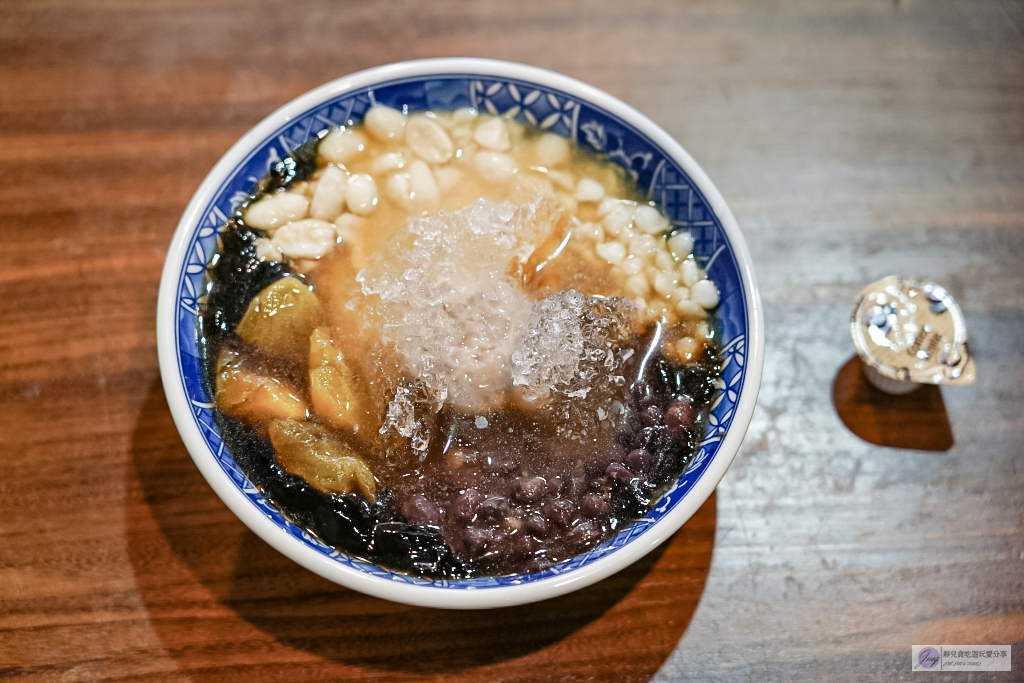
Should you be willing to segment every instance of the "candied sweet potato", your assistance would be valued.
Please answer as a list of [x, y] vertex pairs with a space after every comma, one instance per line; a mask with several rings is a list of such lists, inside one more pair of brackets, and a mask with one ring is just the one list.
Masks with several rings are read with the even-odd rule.
[[314, 411], [322, 418], [334, 426], [357, 431], [363, 411], [357, 388], [357, 380], [346, 362], [342, 353], [332, 342], [329, 328], [315, 328], [310, 337], [309, 378], [310, 392]]
[[310, 333], [320, 320], [321, 314], [320, 303], [310, 287], [291, 276], [279, 279], [262, 290], [253, 299], [236, 329], [238, 335], [264, 352], [273, 355], [305, 354]]
[[351, 447], [329, 434], [324, 428], [316, 424], [289, 419], [271, 421], [268, 430], [279, 461], [291, 473], [302, 477], [319, 490], [329, 493], [349, 494], [358, 493], [372, 503], [376, 501], [376, 481], [371, 470]]
[[263, 375], [245, 366], [240, 355], [234, 351], [225, 348], [218, 357], [215, 385], [215, 396], [218, 407], [223, 413], [247, 421], [257, 421], [276, 418], [304, 419], [307, 407], [298, 392], [275, 378]]

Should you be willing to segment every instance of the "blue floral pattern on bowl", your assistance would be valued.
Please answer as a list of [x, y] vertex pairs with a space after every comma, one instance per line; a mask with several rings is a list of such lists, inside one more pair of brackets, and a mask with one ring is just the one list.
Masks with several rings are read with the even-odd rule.
[[[175, 321], [179, 375], [197, 427], [223, 471], [254, 506], [288, 533], [316, 551], [361, 572], [398, 582], [454, 589], [479, 589], [533, 582], [581, 568], [636, 540], [673, 509], [706, 471], [734, 417], [736, 405], [746, 377], [747, 307], [739, 268], [719, 219], [687, 174], [644, 135], [611, 113], [558, 90], [514, 79], [490, 79], [472, 75], [451, 75], [400, 79], [345, 93], [294, 118], [263, 140], [221, 184], [191, 236], [187, 258], [179, 273]], [[673, 225], [689, 229], [693, 235], [696, 256], [722, 292], [715, 320], [723, 353], [723, 369], [703, 440], [692, 462], [643, 518], [592, 550], [536, 574], [456, 580], [426, 579], [397, 572], [341, 554], [286, 519], [249, 481], [222, 440], [214, 418], [212, 398], [205, 391], [198, 339], [198, 314], [205, 300], [207, 263], [222, 247], [220, 236], [228, 217], [274, 163], [325, 129], [360, 122], [366, 110], [378, 103], [409, 111], [448, 110], [465, 107], [509, 117], [577, 141], [582, 146], [606, 155], [628, 171], [666, 212]]]

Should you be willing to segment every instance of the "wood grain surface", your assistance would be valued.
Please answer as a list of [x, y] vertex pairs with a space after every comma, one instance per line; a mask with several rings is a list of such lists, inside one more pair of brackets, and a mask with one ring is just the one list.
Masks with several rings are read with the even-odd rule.
[[[98, 0], [79, 2], [0, 2], [0, 555], [0, 679], [61, 682], [131, 680], [908, 681], [912, 644], [1013, 644], [1014, 672], [933, 675], [928, 680], [1023, 680], [1024, 657], [1024, 4], [1016, 0], [709, 2], [263, 2]], [[486, 55], [550, 67], [604, 88], [647, 113], [687, 146], [728, 200], [751, 246], [766, 308], [767, 354], [761, 400], [743, 448], [714, 496], [671, 541], [637, 565], [589, 589], [535, 606], [477, 613], [418, 610], [364, 597], [317, 578], [274, 552], [239, 523], [201, 480], [174, 431], [158, 379], [154, 335], [155, 297], [163, 256], [179, 215], [203, 176], [234, 140], [273, 109], [318, 84], [362, 68], [403, 59], [443, 55]], [[928, 278], [945, 284], [964, 308], [979, 376], [975, 385], [929, 391], [903, 407], [864, 388], [846, 328], [850, 308], [863, 285], [889, 273]]]

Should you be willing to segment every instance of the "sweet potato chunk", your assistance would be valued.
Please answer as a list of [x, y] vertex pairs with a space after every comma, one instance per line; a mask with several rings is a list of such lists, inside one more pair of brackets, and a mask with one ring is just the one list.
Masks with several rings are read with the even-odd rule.
[[319, 301], [309, 287], [294, 277], [285, 277], [274, 282], [254, 297], [236, 330], [239, 336], [268, 354], [277, 355], [304, 354], [311, 330], [318, 324], [321, 314]]
[[218, 356], [215, 386], [215, 397], [218, 407], [223, 413], [247, 421], [255, 421], [278, 418], [305, 419], [306, 405], [296, 391], [275, 378], [263, 375], [245, 367], [238, 352], [225, 349]]
[[325, 420], [335, 426], [357, 431], [362, 408], [356, 389], [356, 379], [345, 361], [342, 353], [330, 340], [330, 330], [325, 328], [315, 328], [310, 337], [309, 377], [311, 397], [314, 411]]
[[318, 425], [294, 420], [273, 420], [269, 426], [269, 434], [278, 459], [287, 471], [303, 478], [316, 488], [327, 493], [351, 494], [357, 492], [373, 504], [376, 499], [376, 481], [369, 467], [348, 445], [333, 437]]

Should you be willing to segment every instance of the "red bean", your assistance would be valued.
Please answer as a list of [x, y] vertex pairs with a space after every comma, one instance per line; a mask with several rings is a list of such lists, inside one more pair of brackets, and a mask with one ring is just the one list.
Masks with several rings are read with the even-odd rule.
[[525, 534], [519, 534], [511, 538], [510, 549], [511, 553], [515, 555], [522, 556], [532, 554], [537, 544], [536, 540]]
[[410, 523], [425, 526], [440, 526], [441, 520], [441, 516], [439, 508], [431, 501], [422, 495], [416, 494], [406, 500], [402, 507], [402, 513], [407, 518]]
[[561, 477], [555, 477], [547, 481], [547, 493], [551, 496], [558, 496], [564, 485]]
[[574, 526], [566, 536], [567, 542], [574, 546], [578, 547], [588, 545], [598, 540], [601, 536], [601, 527], [593, 521], [585, 521]]
[[547, 520], [542, 515], [534, 513], [528, 516], [525, 521], [525, 530], [537, 538], [544, 539], [549, 535], [549, 525]]
[[645, 449], [637, 449], [629, 453], [626, 460], [626, 464], [633, 472], [638, 474], [644, 472], [651, 460], [650, 452]]
[[507, 517], [511, 509], [508, 500], [503, 496], [491, 496], [484, 499], [477, 508], [477, 513], [480, 518], [491, 522], [500, 523]]
[[485, 549], [492, 539], [492, 530], [470, 527], [463, 531], [462, 537], [468, 556], [473, 557], [480, 555]]
[[677, 438], [686, 430], [692, 426], [694, 417], [692, 403], [684, 399], [673, 402], [665, 413], [664, 418], [664, 423], [668, 429], [670, 436]]
[[641, 420], [645, 426], [651, 427], [661, 424], [662, 420], [662, 411], [656, 405], [650, 405], [643, 409], [640, 414]]
[[633, 474], [624, 465], [617, 463], [613, 463], [606, 469], [606, 474], [619, 483], [627, 483], [633, 478]]
[[544, 513], [549, 520], [563, 527], [568, 527], [572, 521], [576, 511], [573, 503], [565, 499], [558, 498], [547, 502], [544, 506]]
[[457, 519], [465, 521], [472, 521], [475, 517], [479, 506], [485, 497], [482, 493], [475, 489], [468, 489], [456, 498], [453, 511]]
[[514, 483], [513, 488], [513, 498], [518, 501], [524, 503], [531, 503], [535, 502], [541, 498], [547, 489], [545, 480], [539, 477], [518, 477]]
[[585, 496], [581, 505], [581, 510], [584, 516], [594, 519], [601, 517], [607, 514], [609, 508], [608, 503], [604, 497], [596, 493], [592, 493]]

